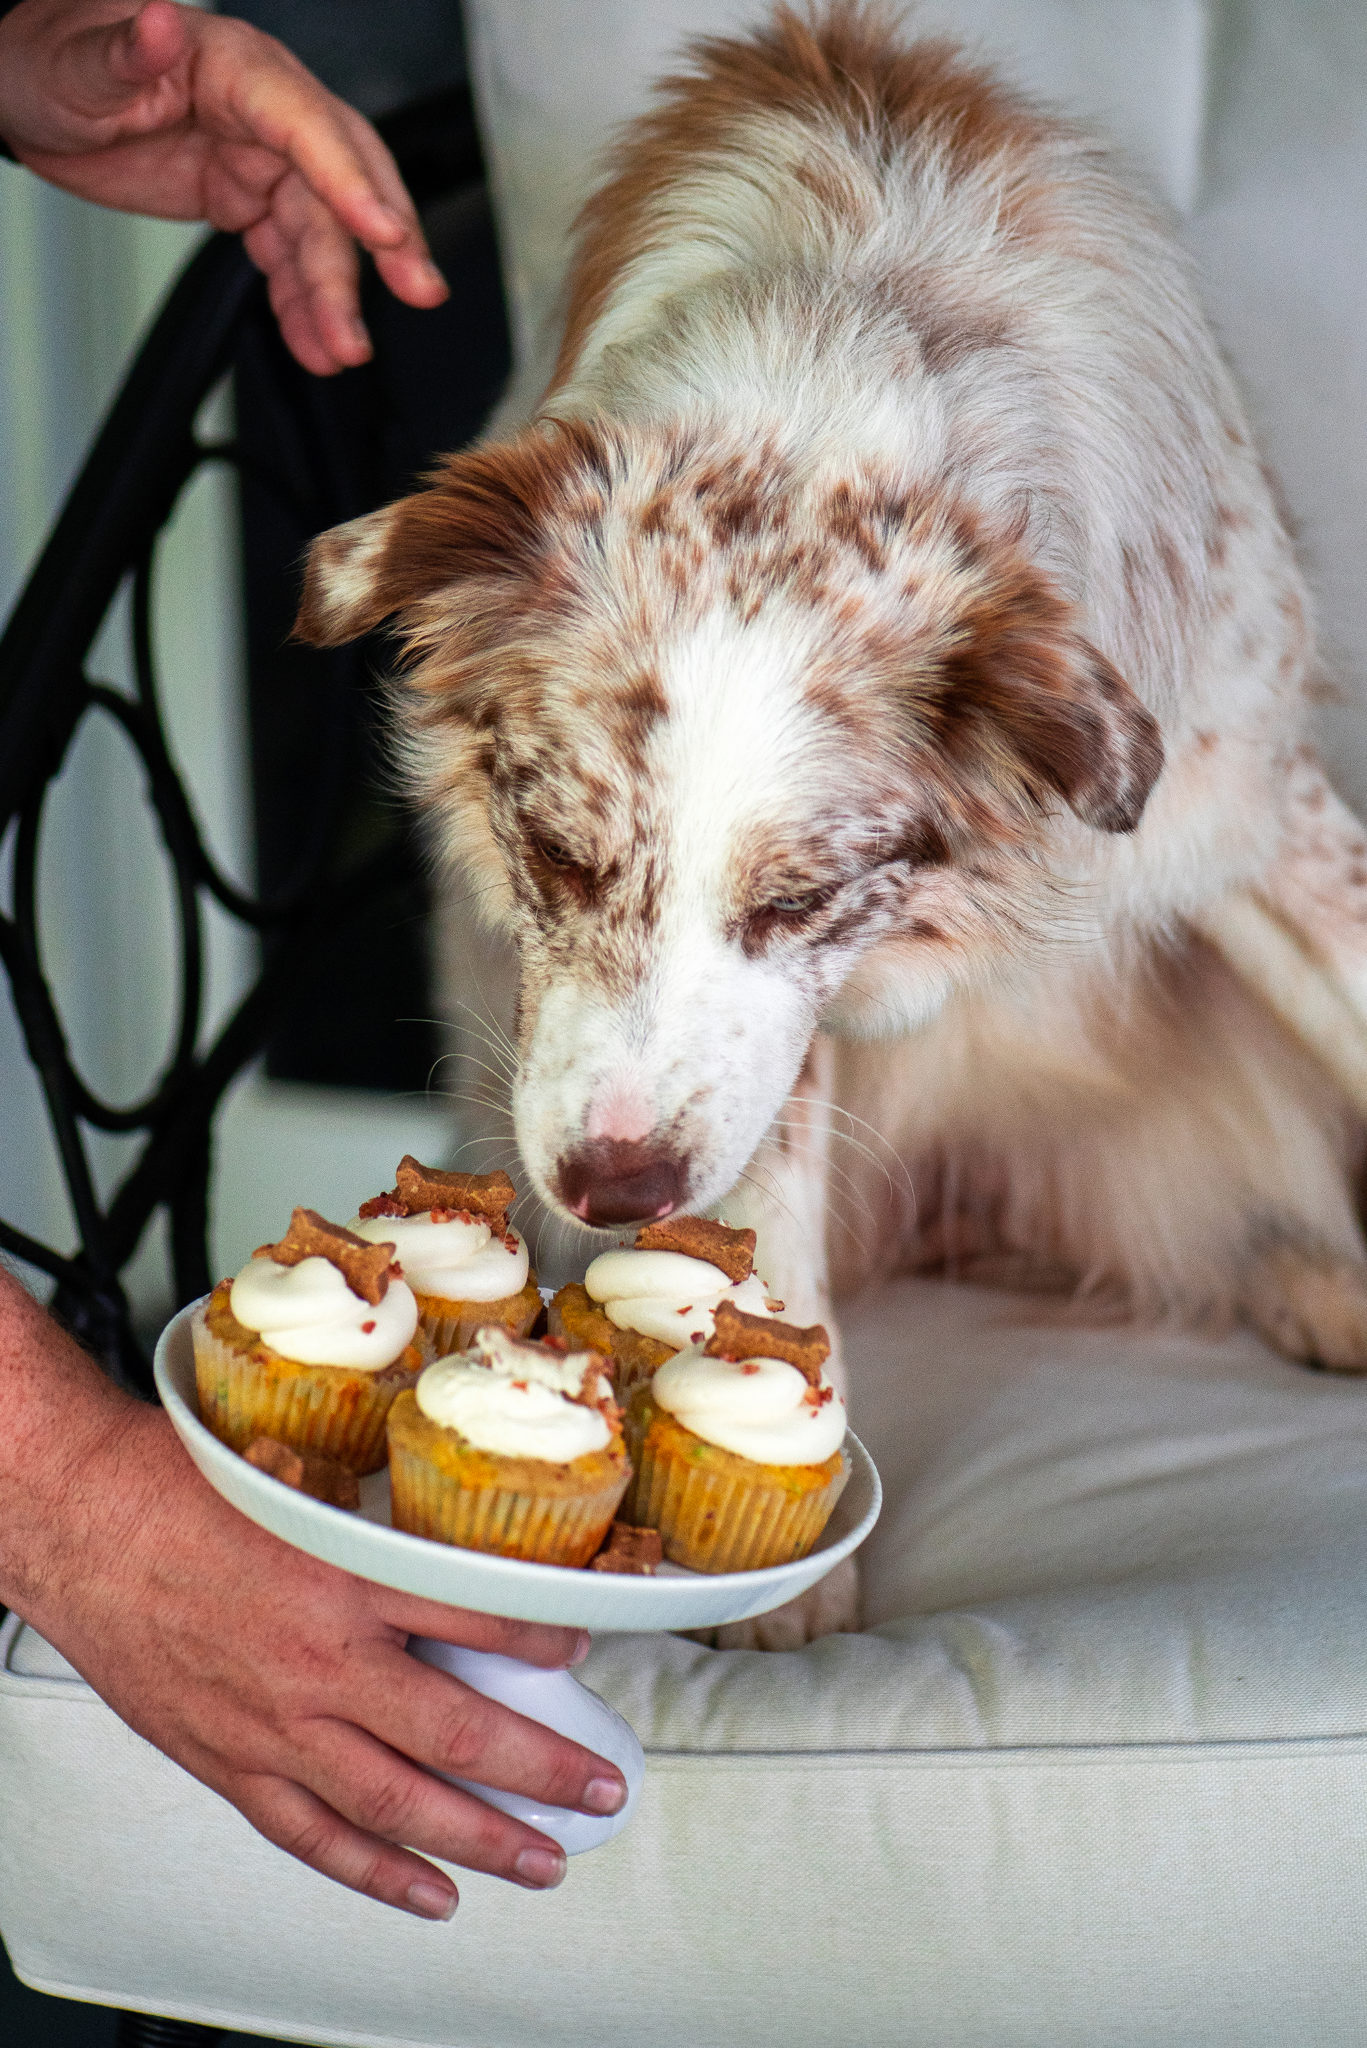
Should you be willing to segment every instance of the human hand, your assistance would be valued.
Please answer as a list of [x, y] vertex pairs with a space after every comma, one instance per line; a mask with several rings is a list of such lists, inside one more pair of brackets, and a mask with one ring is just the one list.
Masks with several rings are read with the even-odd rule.
[[304, 367], [322, 376], [361, 363], [372, 353], [359, 311], [357, 242], [372, 253], [382, 279], [397, 296], [414, 307], [434, 307], [448, 295], [393, 159], [367, 120], [331, 93], [281, 44], [245, 22], [158, 0], [24, 0], [0, 21], [0, 133], [23, 163], [44, 179], [102, 205], [169, 218], [198, 219], [243, 235], [246, 251], [267, 277], [270, 299], [286, 343]]
[[431, 1775], [433, 1769], [589, 1813], [618, 1812], [627, 1794], [618, 1770], [585, 1748], [491, 1701], [405, 1652], [410, 1633], [502, 1652], [548, 1668], [567, 1665], [587, 1643], [577, 1632], [481, 1616], [385, 1590], [301, 1554], [235, 1512], [197, 1474], [162, 1413], [119, 1394], [0, 1272], [0, 1407], [7, 1437], [0, 1454], [0, 1595], [48, 1638], [128, 1724], [237, 1807], [264, 1836], [317, 1870], [358, 1891], [428, 1918], [450, 1917], [457, 1888], [425, 1855], [492, 1873], [535, 1890], [560, 1882], [566, 1858], [551, 1839]]

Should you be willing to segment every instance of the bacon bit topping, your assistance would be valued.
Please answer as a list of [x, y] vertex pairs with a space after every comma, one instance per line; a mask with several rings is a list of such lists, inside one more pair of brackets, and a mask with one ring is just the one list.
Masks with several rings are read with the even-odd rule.
[[756, 1362], [745, 1362], [742, 1366], [742, 1373], [746, 1375], [751, 1375], [758, 1374], [760, 1370], [760, 1365]]
[[702, 1260], [721, 1269], [734, 1285], [744, 1281], [752, 1273], [756, 1236], [752, 1229], [733, 1229], [721, 1223], [702, 1218], [679, 1216], [645, 1226], [636, 1233], [635, 1248], [643, 1250], [669, 1250]]
[[831, 1351], [828, 1335], [822, 1325], [801, 1328], [742, 1311], [725, 1299], [719, 1303], [714, 1316], [714, 1334], [705, 1346], [705, 1355], [729, 1359], [734, 1362], [749, 1358], [775, 1358], [797, 1367], [812, 1389], [819, 1386], [822, 1368]]
[[367, 1334], [373, 1333], [376, 1327], [376, 1321], [373, 1319], [368, 1319], [361, 1324], [362, 1333]]
[[358, 1213], [363, 1220], [371, 1220], [377, 1217], [401, 1217], [407, 1214], [403, 1204], [392, 1195], [383, 1193], [361, 1204]]
[[704, 1332], [700, 1330], [690, 1333], [690, 1343], [695, 1344], [699, 1343], [703, 1340]]
[[766, 1299], [765, 1306], [770, 1313], [776, 1315], [781, 1315], [787, 1306], [783, 1300], [772, 1300]]
[[634, 1526], [623, 1522], [614, 1522], [610, 1527], [605, 1544], [591, 1561], [589, 1568], [594, 1570], [636, 1575], [653, 1575], [663, 1559], [662, 1540], [657, 1529]]
[[293, 1266], [312, 1256], [324, 1257], [340, 1271], [354, 1294], [375, 1306], [385, 1298], [391, 1277], [398, 1277], [400, 1269], [392, 1263], [396, 1247], [393, 1242], [371, 1243], [339, 1225], [329, 1223], [314, 1210], [296, 1206], [286, 1235], [279, 1243], [260, 1246], [253, 1256], [270, 1258], [282, 1265]]

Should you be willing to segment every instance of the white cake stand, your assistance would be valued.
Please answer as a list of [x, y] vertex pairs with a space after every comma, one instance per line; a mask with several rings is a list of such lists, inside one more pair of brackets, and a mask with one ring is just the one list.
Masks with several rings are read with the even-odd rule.
[[[762, 1570], [708, 1575], [666, 1565], [654, 1576], [628, 1576], [526, 1563], [431, 1541], [390, 1527], [388, 1474], [381, 1472], [361, 1482], [362, 1513], [349, 1513], [300, 1493], [249, 1464], [217, 1439], [199, 1419], [190, 1325], [193, 1303], [171, 1320], [157, 1344], [154, 1367], [158, 1391], [179, 1438], [208, 1482], [241, 1512], [289, 1544], [357, 1576], [444, 1604], [531, 1621], [613, 1632], [707, 1628], [762, 1615], [805, 1592], [859, 1546], [871, 1531], [881, 1507], [881, 1485], [872, 1460], [852, 1433], [845, 1438], [851, 1478], [818, 1545], [804, 1560]], [[547, 1672], [508, 1657], [465, 1649], [433, 1638], [412, 1638], [409, 1650], [479, 1691], [583, 1744], [617, 1765], [628, 1782], [629, 1800], [617, 1815], [599, 1819], [457, 1779], [464, 1788], [556, 1839], [569, 1855], [598, 1846], [620, 1831], [632, 1814], [644, 1774], [644, 1756], [633, 1730], [609, 1706], [565, 1671]]]

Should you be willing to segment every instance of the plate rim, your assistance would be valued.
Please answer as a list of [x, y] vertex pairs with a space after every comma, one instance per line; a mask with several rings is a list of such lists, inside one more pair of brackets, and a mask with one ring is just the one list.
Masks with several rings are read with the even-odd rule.
[[[518, 1613], [528, 1605], [574, 1607], [575, 1590], [584, 1591], [595, 1614], [592, 1622], [563, 1623], [626, 1632], [722, 1625], [767, 1612], [817, 1583], [865, 1541], [881, 1513], [882, 1487], [875, 1463], [852, 1429], [845, 1437], [855, 1472], [869, 1486], [869, 1504], [860, 1519], [832, 1544], [791, 1563], [747, 1572], [624, 1577], [503, 1557], [439, 1543], [348, 1512], [289, 1489], [284, 1518], [318, 1530], [322, 1542], [334, 1527], [346, 1548], [364, 1528], [360, 1541], [388, 1571], [370, 1570], [298, 1541], [279, 1526], [279, 1518], [255, 1514], [239, 1495], [268, 1506], [281, 1482], [241, 1460], [208, 1429], [175, 1382], [172, 1346], [190, 1343], [189, 1323], [207, 1295], [188, 1303], [169, 1320], [158, 1338], [153, 1363], [157, 1389], [182, 1446], [215, 1491], [241, 1513], [293, 1547], [362, 1578], [417, 1597], [441, 1601], [443, 1596], [413, 1587], [413, 1577], [429, 1578], [433, 1562], [453, 1560], [456, 1577], [468, 1568], [475, 1583], [446, 1597], [446, 1603], [514, 1618], [545, 1620], [545, 1612]], [[663, 1610], [656, 1621], [635, 1612], [619, 1620], [603, 1617], [616, 1587], [630, 1588], [623, 1601], [633, 1611], [657, 1602]], [[219, 1461], [230, 1457], [240, 1472], [241, 1484], [231, 1493], [219, 1481]], [[696, 1594], [702, 1618], [689, 1619], [685, 1587]], [[506, 1588], [504, 1604], [490, 1604]]]

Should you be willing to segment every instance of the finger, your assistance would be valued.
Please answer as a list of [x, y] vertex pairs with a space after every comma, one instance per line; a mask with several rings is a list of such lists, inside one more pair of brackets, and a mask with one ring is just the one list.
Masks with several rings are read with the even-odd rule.
[[395, 1649], [368, 1659], [354, 1671], [347, 1704], [350, 1716], [395, 1751], [429, 1768], [494, 1788], [524, 1794], [549, 1804], [601, 1816], [619, 1812], [627, 1796], [625, 1782], [616, 1766], [577, 1742], [473, 1690], [459, 1680]]
[[290, 293], [302, 295], [319, 341], [338, 363], [351, 367], [369, 359], [373, 349], [360, 311], [359, 260], [354, 240], [293, 172], [278, 187], [272, 211], [292, 252]]
[[415, 209], [393, 157], [376, 131], [353, 108], [342, 108], [354, 146], [384, 203], [406, 224], [405, 240], [391, 248], [369, 244], [379, 275], [395, 295], [416, 307], [429, 308], [443, 302], [449, 295], [449, 285], [434, 262]]
[[268, 216], [243, 235], [244, 247], [256, 266], [266, 274], [268, 296], [285, 344], [304, 368], [314, 375], [329, 376], [350, 365], [338, 359], [321, 340], [308, 298], [294, 266], [291, 253], [275, 222]]
[[334, 1719], [310, 1723], [308, 1752], [303, 1762], [309, 1788], [333, 1811], [371, 1836], [533, 1889], [551, 1889], [564, 1879], [565, 1854], [551, 1838], [464, 1790], [448, 1784], [349, 1724]]
[[188, 52], [189, 38], [182, 10], [170, 0], [149, 0], [127, 25], [127, 38], [113, 59], [130, 82], [144, 83], [162, 75], [180, 61]]
[[347, 354], [340, 355], [323, 339], [308, 295], [299, 289], [292, 274], [273, 276], [268, 282], [268, 294], [283, 341], [296, 360], [313, 375], [330, 376], [364, 362], [370, 353], [368, 343]]
[[580, 1629], [521, 1621], [441, 1604], [376, 1585], [367, 1585], [376, 1612], [386, 1623], [408, 1635], [421, 1635], [473, 1649], [499, 1653], [545, 1669], [571, 1668], [582, 1662], [590, 1647], [589, 1633]]
[[226, 1794], [261, 1835], [307, 1866], [357, 1892], [426, 1919], [446, 1920], [454, 1914], [460, 1894], [448, 1876], [430, 1863], [390, 1842], [377, 1840], [350, 1823], [304, 1787], [279, 1778], [261, 1778], [235, 1784]]
[[322, 375], [367, 361], [372, 348], [359, 312], [358, 263], [354, 243], [292, 172], [275, 187], [269, 215], [247, 232], [244, 246], [268, 276], [270, 298], [287, 345], [307, 367]]
[[240, 136], [280, 152], [291, 163], [319, 200], [369, 249], [396, 248], [409, 239], [412, 227], [402, 212], [382, 198], [369, 169], [355, 147], [348, 109], [282, 49], [273, 43], [263, 55], [262, 38], [238, 39], [237, 60], [227, 45], [240, 24], [221, 22], [218, 26], [224, 64], [224, 88], [233, 107]]
[[426, 254], [415, 248], [406, 247], [393, 251], [374, 251], [376, 269], [389, 290], [402, 301], [419, 309], [429, 309], [443, 303], [450, 295], [450, 287], [441, 272]]
[[88, 29], [65, 39], [54, 56], [54, 82], [63, 102], [92, 118], [119, 113], [185, 58], [190, 42], [180, 9], [163, 0], [150, 0], [139, 13], [111, 25]]

